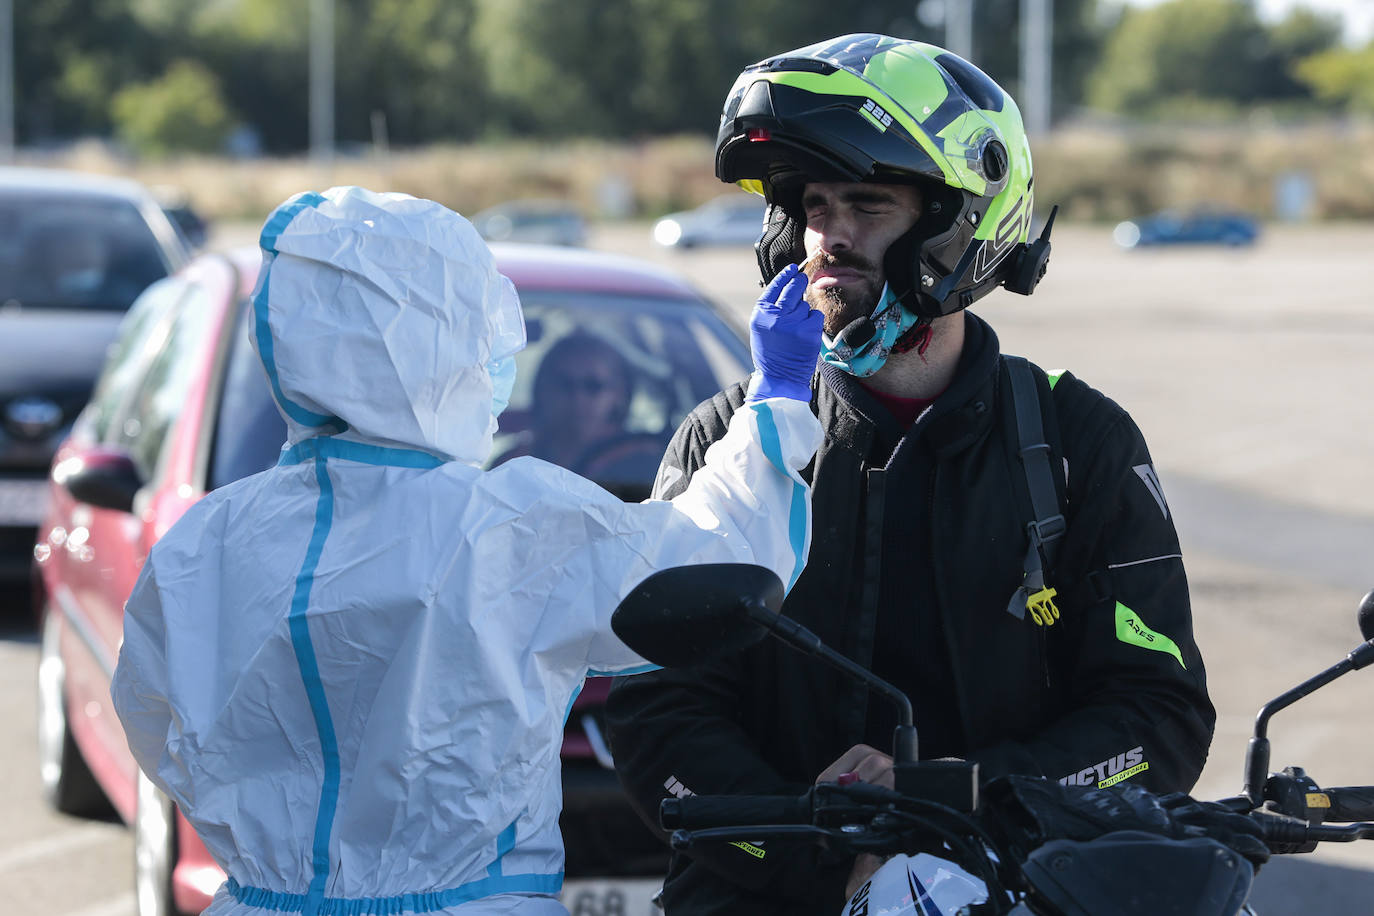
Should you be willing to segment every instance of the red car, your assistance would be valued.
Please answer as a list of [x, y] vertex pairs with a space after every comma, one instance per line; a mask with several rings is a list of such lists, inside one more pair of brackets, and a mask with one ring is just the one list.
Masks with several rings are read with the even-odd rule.
[[[274, 465], [286, 433], [246, 330], [247, 303], [260, 265], [256, 248], [226, 254], [205, 254], [143, 293], [123, 322], [91, 401], [54, 457], [50, 478], [51, 502], [34, 550], [35, 596], [41, 619], [39, 746], [43, 789], [56, 809], [73, 814], [97, 814], [111, 806], [134, 830], [139, 916], [171, 916], [203, 910], [224, 878], [194, 833], [134, 764], [108, 693], [121, 639], [124, 602], [153, 543], [205, 492]], [[493, 464], [517, 454], [544, 455], [588, 475], [627, 500], [646, 498], [668, 437], [692, 406], [747, 374], [751, 359], [740, 328], [673, 274], [627, 258], [550, 247], [493, 245], [500, 268], [520, 289], [530, 345], [518, 356], [517, 385], [497, 436]], [[564, 824], [568, 876], [660, 874], [665, 853], [628, 807], [612, 771], [597, 719], [607, 679], [592, 678], [571, 711], [564, 742]]]

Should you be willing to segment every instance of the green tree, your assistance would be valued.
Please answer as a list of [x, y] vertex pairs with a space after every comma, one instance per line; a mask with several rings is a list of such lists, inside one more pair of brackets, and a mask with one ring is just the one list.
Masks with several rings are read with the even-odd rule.
[[1251, 5], [1241, 0], [1172, 0], [1154, 7], [1129, 10], [1108, 41], [1089, 94], [1089, 103], [1112, 111], [1135, 114], [1156, 112], [1164, 101], [1180, 97], [1214, 100], [1238, 100], [1248, 93], [1267, 44], [1263, 30]]
[[338, 131], [341, 138], [368, 139], [373, 111], [384, 114], [389, 136], [403, 143], [476, 138], [487, 129], [491, 116], [486, 74], [481, 58], [473, 52], [474, 0], [355, 0], [346, 6], [339, 28], [338, 71]]
[[478, 0], [475, 45], [484, 57], [488, 82], [496, 105], [491, 126], [521, 134], [599, 136], [628, 133], [635, 76], [639, 70], [638, 36], [632, 0], [599, 0], [593, 3], [576, 3], [565, 0]]
[[1128, 10], [1109, 38], [1091, 82], [1087, 101], [1102, 109], [1136, 115], [1155, 115], [1184, 101], [1237, 107], [1303, 97], [1307, 90], [1291, 76], [1297, 60], [1335, 42], [1339, 33], [1336, 21], [1300, 9], [1272, 30], [1264, 27], [1249, 0], [1171, 0], [1153, 7]]
[[1297, 65], [1297, 77], [1314, 91], [1318, 98], [1351, 111], [1374, 113], [1374, 42], [1361, 49], [1333, 49], [1308, 57]]
[[113, 114], [119, 136], [141, 154], [158, 156], [179, 152], [215, 153], [220, 150], [234, 123], [221, 95], [218, 80], [204, 67], [196, 62], [176, 61], [164, 75], [156, 80], [123, 88], [113, 97]]
[[[1087, 81], [1098, 60], [1107, 29], [1098, 12], [1097, 0], [1053, 0], [1051, 91], [1052, 118], [1057, 119], [1082, 103]], [[1021, 0], [980, 0], [975, 8], [973, 61], [1019, 101], [1023, 92], [1021, 84]], [[943, 44], [943, 34], [933, 37], [936, 44]]]
[[24, 143], [108, 132], [111, 126], [108, 105], [111, 93], [120, 86], [148, 78], [164, 69], [166, 58], [156, 37], [148, 33], [122, 0], [44, 0], [40, 2], [14, 4], [14, 27], [16, 126], [19, 141]]
[[[486, 58], [488, 79], [502, 111], [494, 121], [515, 132], [621, 136], [683, 131], [712, 132], [727, 90], [742, 68], [767, 56], [848, 33], [878, 32], [943, 44], [942, 30], [918, 25], [911, 0], [861, 0], [841, 5], [819, 0], [754, 0], [748, 4], [719, 0], [581, 0], [478, 0], [476, 43]], [[1067, 105], [1095, 60], [1096, 0], [1057, 0], [1055, 92]], [[977, 63], [1015, 92], [1018, 71], [1018, 0], [982, 0], [979, 5]]]
[[1298, 6], [1287, 17], [1269, 30], [1273, 63], [1261, 76], [1266, 80], [1260, 89], [1261, 96], [1277, 99], [1312, 97], [1312, 88], [1300, 78], [1298, 71], [1302, 60], [1339, 47], [1343, 29], [1339, 14], [1325, 14]]
[[302, 151], [309, 143], [308, 112], [308, 5], [305, 1], [287, 4], [268, 0], [223, 0], [203, 5], [187, 23], [189, 45], [195, 49], [197, 59], [220, 78], [228, 107], [237, 112], [257, 131], [267, 151], [279, 153]]

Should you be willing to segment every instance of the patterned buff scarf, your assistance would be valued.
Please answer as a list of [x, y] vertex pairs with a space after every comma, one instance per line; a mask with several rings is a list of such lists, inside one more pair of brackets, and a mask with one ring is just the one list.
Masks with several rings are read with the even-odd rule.
[[930, 328], [928, 323], [917, 325], [918, 317], [901, 306], [886, 284], [871, 317], [875, 332], [867, 342], [856, 347], [835, 340], [827, 334], [822, 335], [822, 359], [856, 378], [868, 378], [882, 368], [891, 353], [903, 353], [915, 347], [922, 354], [929, 342]]

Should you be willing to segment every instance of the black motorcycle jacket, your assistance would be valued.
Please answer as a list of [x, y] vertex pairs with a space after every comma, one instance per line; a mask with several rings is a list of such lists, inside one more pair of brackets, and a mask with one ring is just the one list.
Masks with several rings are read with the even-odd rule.
[[[823, 364], [813, 383], [813, 404], [826, 436], [807, 474], [813, 486], [812, 544], [807, 565], [787, 597], [782, 611], [819, 635], [822, 640], [908, 692], [915, 707], [922, 759], [954, 755], [979, 762], [983, 779], [1014, 773], [1044, 776], [1069, 785], [1108, 786], [1125, 780], [1157, 792], [1188, 791], [1205, 763], [1215, 718], [1193, 634], [1188, 589], [1173, 520], [1143, 437], [1125, 410], [1070, 374], [1034, 374], [1067, 529], [1046, 579], [1060, 618], [1046, 626], [1008, 611], [1009, 600], [1021, 584], [1032, 511], [1017, 446], [1009, 384], [992, 328], [967, 312], [965, 344], [953, 383], [906, 431], [848, 374]], [[688, 794], [800, 794], [842, 753], [861, 742], [890, 752], [895, 714], [886, 701], [819, 661], [769, 638], [740, 654], [691, 669], [664, 670], [616, 680], [605, 709], [616, 770], [640, 816], [655, 828], [661, 799]], [[851, 863], [805, 842], [719, 845], [673, 856], [663, 898], [669, 913], [838, 913]], [[667, 498], [681, 491], [745, 397], [742, 383], [701, 404], [679, 427], [660, 468], [654, 495]]]

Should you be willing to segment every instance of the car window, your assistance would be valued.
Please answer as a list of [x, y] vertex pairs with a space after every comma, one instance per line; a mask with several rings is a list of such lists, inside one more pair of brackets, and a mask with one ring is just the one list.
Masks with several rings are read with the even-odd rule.
[[172, 315], [186, 288], [186, 284], [178, 278], [168, 278], [150, 287], [132, 306], [121, 322], [115, 339], [110, 348], [82, 421], [91, 424], [92, 434], [97, 441], [104, 441], [109, 433], [111, 424], [152, 358], [161, 347], [170, 331]]
[[626, 499], [646, 497], [669, 438], [691, 409], [727, 385], [748, 376], [749, 352], [737, 334], [705, 303], [595, 294], [527, 290], [520, 292], [530, 344], [517, 357], [517, 375], [509, 406], [500, 419], [491, 466], [522, 455], [534, 455], [587, 476]]
[[217, 412], [206, 490], [211, 490], [268, 468], [276, 463], [287, 435], [286, 425], [273, 400], [262, 364], [251, 343], [249, 329], [252, 312], [250, 303], [244, 302], [235, 325]]
[[129, 453], [144, 480], [152, 480], [167, 435], [186, 398], [192, 375], [206, 351], [206, 337], [215, 313], [207, 292], [197, 284], [188, 284], [185, 298], [177, 312], [168, 335], [140, 381], [122, 421], [111, 432], [111, 442]]
[[125, 310], [152, 283], [168, 275], [168, 266], [158, 241], [141, 213], [132, 203], [122, 200], [54, 195], [17, 194], [0, 198], [0, 304], [16, 303], [23, 308]]

